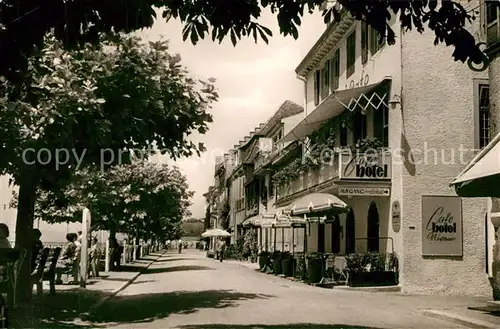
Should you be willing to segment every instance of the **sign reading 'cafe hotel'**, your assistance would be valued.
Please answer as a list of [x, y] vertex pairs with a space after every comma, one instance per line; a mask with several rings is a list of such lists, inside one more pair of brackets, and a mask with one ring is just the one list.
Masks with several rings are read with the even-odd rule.
[[440, 196], [424, 195], [422, 198], [422, 252], [423, 256], [463, 256], [462, 218], [462, 205], [460, 197], [452, 196]]

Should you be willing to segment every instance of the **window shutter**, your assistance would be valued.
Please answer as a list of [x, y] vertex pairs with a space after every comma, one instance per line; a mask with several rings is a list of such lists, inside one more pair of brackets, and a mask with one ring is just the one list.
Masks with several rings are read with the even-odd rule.
[[367, 63], [368, 57], [368, 24], [365, 22], [361, 22], [361, 57], [362, 63], [363, 65]]

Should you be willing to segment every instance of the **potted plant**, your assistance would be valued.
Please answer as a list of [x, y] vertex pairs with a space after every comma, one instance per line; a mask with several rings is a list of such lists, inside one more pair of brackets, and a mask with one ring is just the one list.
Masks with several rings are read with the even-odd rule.
[[396, 255], [381, 253], [366, 253], [364, 254], [353, 254], [348, 256], [347, 261], [347, 266], [349, 273], [349, 285], [353, 287], [372, 286], [381, 286], [396, 285], [397, 283], [397, 259]]
[[289, 253], [291, 252], [286, 251], [282, 253], [282, 258], [281, 262], [282, 272], [286, 277], [291, 277], [294, 275], [295, 261], [293, 255]]
[[323, 253], [315, 252], [307, 255], [307, 271], [308, 279], [310, 283], [319, 283], [323, 277], [323, 273], [325, 265], [325, 258]]
[[301, 279], [307, 278], [306, 277], [306, 264], [305, 260], [302, 256], [295, 260], [295, 277]]
[[281, 264], [282, 256], [282, 252], [280, 251], [274, 251], [272, 255], [272, 266], [273, 272], [275, 275], [279, 275], [282, 274], [282, 268]]
[[259, 260], [259, 266], [261, 270], [264, 270], [267, 265], [269, 264], [270, 254], [268, 251], [260, 251], [259, 256], [258, 254]]

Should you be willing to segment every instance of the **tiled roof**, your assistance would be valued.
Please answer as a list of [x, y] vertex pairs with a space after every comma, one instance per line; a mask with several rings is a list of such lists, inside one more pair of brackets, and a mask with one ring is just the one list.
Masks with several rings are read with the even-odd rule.
[[292, 101], [286, 100], [273, 115], [263, 126], [258, 133], [264, 136], [270, 133], [273, 128], [283, 119], [303, 112], [304, 111], [303, 107]]

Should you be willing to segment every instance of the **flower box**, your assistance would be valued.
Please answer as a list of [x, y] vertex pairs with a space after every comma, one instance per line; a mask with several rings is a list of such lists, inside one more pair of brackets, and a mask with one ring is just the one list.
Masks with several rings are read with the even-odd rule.
[[349, 278], [348, 282], [349, 286], [354, 287], [383, 286], [397, 285], [397, 277], [396, 272], [390, 271], [374, 271], [372, 272], [352, 272], [349, 274]]

